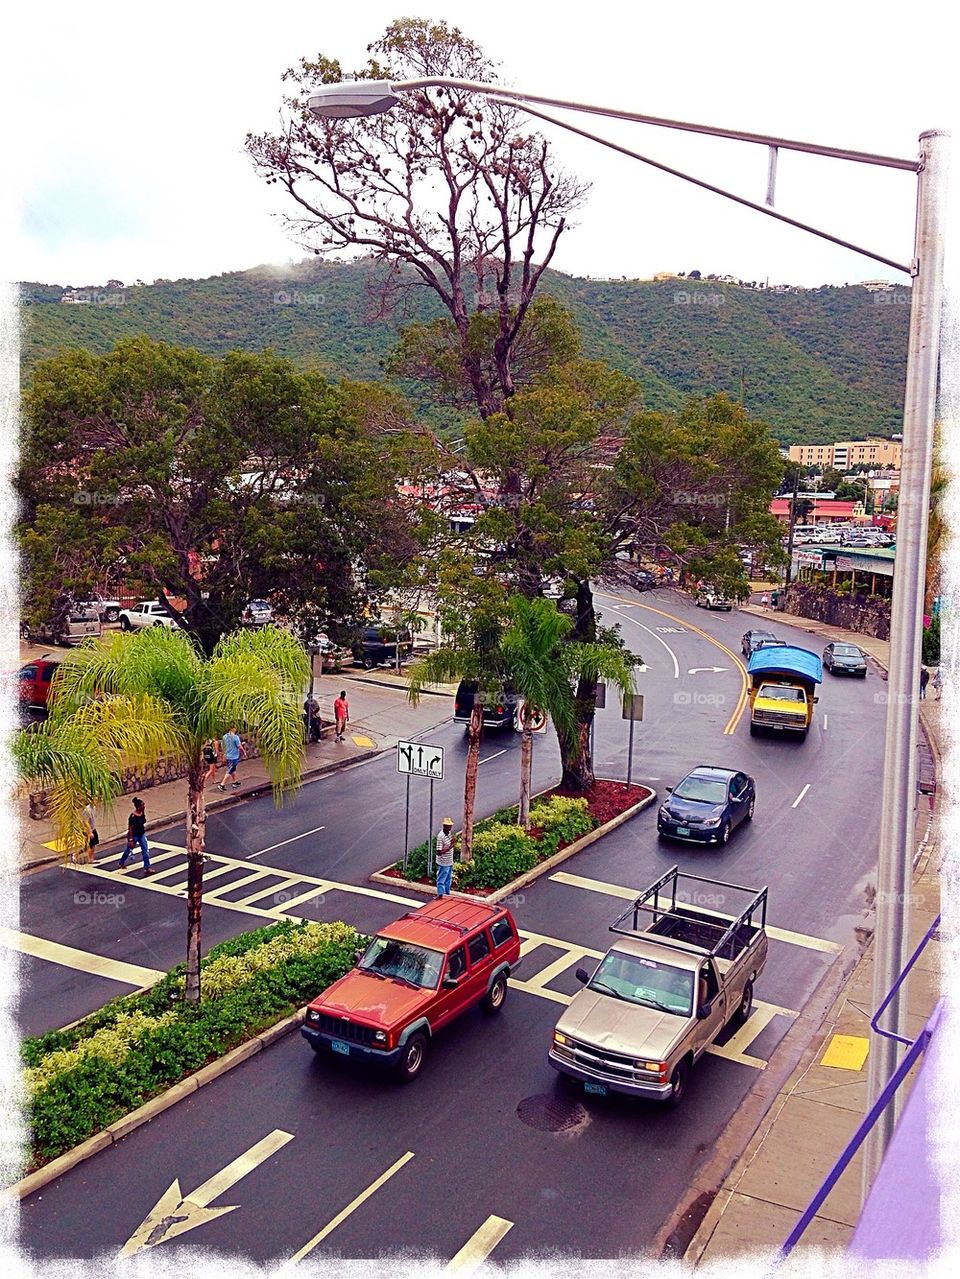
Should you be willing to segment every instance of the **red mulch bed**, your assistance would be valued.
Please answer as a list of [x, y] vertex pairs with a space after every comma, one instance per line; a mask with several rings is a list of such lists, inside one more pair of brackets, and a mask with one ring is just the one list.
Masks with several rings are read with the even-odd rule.
[[[651, 794], [650, 788], [636, 784], [628, 784], [597, 778], [590, 792], [585, 794], [560, 785], [538, 796], [537, 800], [550, 800], [554, 795], [573, 798], [587, 798], [588, 810], [600, 825], [607, 823]], [[493, 892], [494, 888], [478, 886], [468, 890], [459, 890], [479, 897], [486, 896]], [[405, 878], [402, 871], [392, 867], [380, 872], [390, 877], [400, 879]], [[431, 878], [423, 877], [417, 880], [407, 881], [431, 885], [435, 882]], [[531, 826], [530, 834], [535, 837], [542, 834], [542, 829]], [[556, 851], [562, 851], [567, 845], [562, 843]]]

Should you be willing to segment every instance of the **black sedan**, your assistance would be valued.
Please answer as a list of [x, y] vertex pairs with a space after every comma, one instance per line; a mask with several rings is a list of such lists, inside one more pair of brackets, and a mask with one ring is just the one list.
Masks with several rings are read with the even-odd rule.
[[659, 836], [707, 843], [726, 844], [733, 829], [742, 822], [752, 820], [755, 806], [755, 783], [753, 778], [744, 773], [721, 767], [700, 765], [673, 788], [667, 788], [669, 797], [658, 811], [657, 826]]
[[867, 663], [865, 655], [859, 647], [851, 643], [831, 642], [825, 648], [822, 655], [823, 666], [834, 674], [851, 674], [866, 679], [867, 671]]

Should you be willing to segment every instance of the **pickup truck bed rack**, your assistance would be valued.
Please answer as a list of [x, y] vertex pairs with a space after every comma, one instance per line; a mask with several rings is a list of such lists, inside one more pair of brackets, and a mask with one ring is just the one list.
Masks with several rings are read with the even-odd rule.
[[[675, 864], [629, 905], [610, 926], [611, 931], [627, 936], [654, 935], [664, 944], [689, 952], [693, 950], [715, 958], [734, 959], [765, 926], [768, 887], [758, 889], [681, 872]], [[734, 916], [703, 909], [691, 903], [676, 900], [686, 881], [749, 894], [749, 900], [739, 915]], [[652, 924], [641, 919], [641, 912], [652, 917]]]

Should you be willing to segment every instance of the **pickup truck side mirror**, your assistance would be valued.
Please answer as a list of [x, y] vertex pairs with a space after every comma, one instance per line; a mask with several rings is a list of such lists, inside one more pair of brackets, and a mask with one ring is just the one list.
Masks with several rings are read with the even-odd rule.
[[585, 983], [589, 981], [589, 972], [583, 967], [578, 967], [576, 970], [575, 975], [578, 981]]
[[703, 1004], [698, 1009], [697, 1014], [698, 1020], [703, 1020], [709, 1017], [712, 1012], [712, 1000]]

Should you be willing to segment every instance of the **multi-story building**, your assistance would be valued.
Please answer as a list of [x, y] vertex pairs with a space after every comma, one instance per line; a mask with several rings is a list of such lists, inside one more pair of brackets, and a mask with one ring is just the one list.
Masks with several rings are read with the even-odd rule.
[[823, 468], [831, 467], [841, 471], [846, 471], [862, 465], [899, 470], [901, 463], [901, 440], [872, 438], [867, 440], [838, 442], [833, 444], [791, 445], [789, 449], [789, 460], [804, 466]]

